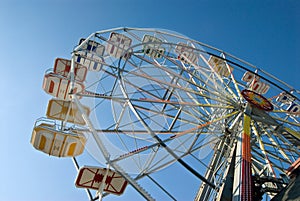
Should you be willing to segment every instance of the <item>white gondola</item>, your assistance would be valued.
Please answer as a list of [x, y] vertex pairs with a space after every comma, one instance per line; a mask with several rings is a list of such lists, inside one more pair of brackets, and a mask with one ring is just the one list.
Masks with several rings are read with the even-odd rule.
[[252, 73], [253, 72], [246, 71], [243, 76], [242, 79], [242, 81], [244, 81], [248, 83], [250, 89], [255, 92], [264, 95], [262, 94], [266, 94], [269, 91], [270, 87], [270, 85], [265, 82], [260, 81], [260, 77]]
[[[58, 74], [62, 76], [67, 78], [69, 75], [71, 67], [71, 60], [70, 60], [59, 58], [58, 57], [55, 61], [54, 70], [54, 74]], [[87, 73], [87, 69], [86, 67], [75, 62], [74, 69], [74, 79], [79, 82], [84, 82], [86, 78]]]
[[[123, 194], [128, 183], [126, 179], [114, 170], [103, 168], [97, 167], [85, 166], [81, 168], [80, 167], [75, 183], [76, 187], [97, 190], [101, 189], [100, 188], [102, 184], [103, 186], [103, 191], [109, 193], [117, 195], [119, 195]], [[106, 180], [104, 181], [105, 176]]]
[[285, 92], [281, 92], [283, 93], [280, 93], [276, 99], [277, 102], [280, 102], [284, 104], [289, 104], [295, 100], [296, 99], [289, 94]]
[[129, 58], [130, 56], [130, 55], [124, 53], [130, 48], [132, 41], [132, 39], [122, 34], [112, 32], [108, 41], [107, 40], [106, 50], [109, 55], [116, 58], [122, 58], [120, 57]]
[[300, 116], [300, 105], [299, 105], [295, 103], [292, 103], [288, 106], [287, 111], [288, 111], [293, 115]]
[[74, 94], [78, 92], [83, 92], [84, 90], [84, 86], [83, 84], [78, 82], [74, 82], [73, 85], [72, 85], [70, 80], [64, 77], [57, 74], [51, 73], [49, 73], [44, 76], [43, 87], [44, 91], [49, 94], [59, 99], [64, 100], [71, 100], [71, 95], [69, 94]]
[[181, 42], [179, 42], [176, 47], [175, 50], [175, 51], [178, 55], [178, 60], [179, 60], [187, 64], [194, 65], [196, 64], [198, 59], [198, 55], [193, 51], [192, 47], [188, 47], [187, 44], [185, 44]]
[[218, 58], [214, 56], [210, 56], [210, 58], [209, 58], [208, 62], [217, 74], [218, 73], [220, 76], [227, 77], [232, 73], [233, 69], [232, 67], [228, 65], [229, 66], [229, 70], [226, 63], [223, 59]]
[[142, 42], [144, 43], [143, 48], [144, 53], [150, 57], [155, 58], [161, 58], [163, 56], [165, 49], [162, 47], [161, 46], [162, 40], [153, 36], [148, 35], [144, 35]]
[[61, 157], [74, 157], [82, 154], [85, 146], [86, 140], [85, 136], [82, 134], [77, 132], [75, 133], [70, 132], [66, 133], [61, 131], [56, 130], [55, 127], [51, 124], [42, 123], [41, 125], [35, 126], [33, 130], [31, 139], [31, 143], [34, 147], [36, 149], [52, 156]]
[[[100, 71], [104, 63], [103, 55], [105, 50], [105, 46], [92, 40], [88, 40], [87, 42], [83, 44], [79, 50], [75, 53], [75, 61], [83, 65], [89, 69], [87, 70], [94, 71]], [[85, 39], [81, 39], [79, 43], [79, 46], [83, 41], [84, 43]]]

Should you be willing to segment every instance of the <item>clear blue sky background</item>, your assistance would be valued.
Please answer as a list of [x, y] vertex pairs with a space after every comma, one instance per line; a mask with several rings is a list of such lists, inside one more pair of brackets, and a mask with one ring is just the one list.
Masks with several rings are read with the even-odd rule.
[[[84, 191], [75, 188], [74, 183], [76, 172], [71, 159], [58, 159], [44, 154], [35, 150], [30, 143], [31, 133], [35, 119], [45, 115], [46, 106], [50, 97], [44, 93], [41, 87], [44, 71], [52, 66], [56, 57], [69, 58], [73, 47], [77, 44], [79, 38], [87, 36], [92, 32], [120, 26], [161, 28], [173, 30], [228, 52], [259, 67], [285, 81], [300, 90], [300, 0], [260, 0], [246, 1], [230, 0], [226, 1], [208, 0], [150, 0], [146, 1], [138, 0], [40, 0], [0, 0], [0, 66], [1, 72], [0, 87], [1, 91], [0, 110], [1, 139], [0, 144], [0, 200], [6, 201], [71, 200], [88, 200]], [[121, 200], [133, 200], [140, 199], [130, 187]], [[112, 197], [104, 200], [111, 200], [116, 197]]]

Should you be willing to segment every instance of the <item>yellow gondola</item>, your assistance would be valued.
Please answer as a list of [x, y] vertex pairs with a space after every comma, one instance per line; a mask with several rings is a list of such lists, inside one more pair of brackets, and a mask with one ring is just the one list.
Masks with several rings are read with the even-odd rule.
[[[233, 67], [230, 66], [225, 62], [226, 61], [220, 58], [218, 58], [214, 56], [210, 56], [209, 60], [208, 61], [208, 62], [214, 70], [217, 73], [221, 76], [225, 77], [229, 77], [229, 76], [233, 71]], [[228, 65], [228, 67], [226, 66]], [[229, 69], [227, 68], [229, 67]]]
[[[66, 101], [54, 99], [49, 100], [49, 101], [46, 113], [47, 118], [52, 119], [63, 121], [80, 125], [85, 125], [85, 122], [80, 112], [78, 107], [74, 102], [70, 101]], [[85, 114], [85, 115], [89, 116], [90, 112], [90, 110], [87, 106], [81, 105], [82, 108]]]
[[85, 146], [86, 140], [85, 136], [83, 134], [79, 133], [70, 132], [66, 133], [65, 132], [56, 130], [54, 126], [46, 123], [42, 123], [41, 125], [35, 126], [32, 133], [31, 144], [38, 150], [50, 155], [60, 157], [74, 157], [80, 155], [83, 151]]

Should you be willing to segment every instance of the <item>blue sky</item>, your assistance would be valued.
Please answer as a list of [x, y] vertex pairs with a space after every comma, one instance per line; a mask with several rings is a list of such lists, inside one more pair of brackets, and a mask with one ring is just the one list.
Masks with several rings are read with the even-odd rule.
[[[251, 63], [260, 68], [272, 74], [299, 90], [300, 86], [299, 78], [300, 74], [300, 2], [296, 0], [250, 1], [184, 0], [151, 0], [147, 1], [133, 0], [111, 0], [107, 1], [99, 0], [30, 0], [26, 1], [10, 0], [1, 0], [0, 5], [0, 45], [1, 72], [0, 87], [1, 91], [0, 118], [1, 131], [0, 152], [1, 165], [0, 172], [0, 200], [10, 201], [21, 200], [88, 200], [84, 191], [75, 188], [74, 182], [76, 172], [71, 159], [59, 159], [45, 155], [35, 150], [30, 143], [31, 132], [36, 119], [45, 115], [46, 106], [50, 97], [44, 93], [41, 87], [45, 70], [52, 67], [55, 57], [69, 58], [73, 48], [81, 37], [85, 37], [96, 31], [117, 27], [147, 27], [169, 29], [183, 34], [192, 38], [223, 50]], [[129, 187], [122, 200], [133, 198], [142, 199]], [[104, 200], [112, 200], [117, 197], [110, 197]]]

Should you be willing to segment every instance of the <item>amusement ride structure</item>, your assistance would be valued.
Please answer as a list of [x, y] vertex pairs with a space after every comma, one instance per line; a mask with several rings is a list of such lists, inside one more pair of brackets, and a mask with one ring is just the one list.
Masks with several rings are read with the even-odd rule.
[[[177, 200], [184, 194], [190, 194], [196, 200], [234, 200], [238, 201], [269, 200], [289, 184], [290, 179], [287, 170], [300, 157], [300, 92], [272, 75], [246, 62], [220, 50], [171, 31], [156, 29], [130, 28], [116, 28], [110, 30], [98, 31], [85, 38], [81, 39], [74, 49], [70, 58], [57, 58], [52, 69], [45, 72], [42, 89], [53, 97], [49, 101], [45, 117], [39, 118], [34, 125], [31, 142], [36, 149], [52, 156], [72, 158], [78, 173], [75, 183], [76, 187], [85, 188], [90, 200], [100, 200], [111, 194], [121, 195], [130, 184], [145, 200]], [[91, 163], [87, 162], [88, 157], [92, 158]], [[185, 177], [183, 182], [181, 175]]]

